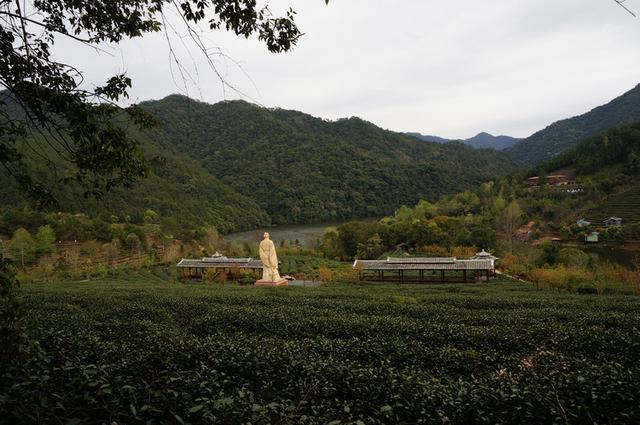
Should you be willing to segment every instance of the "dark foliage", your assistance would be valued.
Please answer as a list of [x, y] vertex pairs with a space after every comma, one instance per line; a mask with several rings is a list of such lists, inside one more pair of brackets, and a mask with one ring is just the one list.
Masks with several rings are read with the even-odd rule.
[[592, 137], [543, 165], [543, 169], [548, 172], [569, 166], [574, 167], [580, 175], [594, 174], [607, 167], [621, 165], [626, 173], [631, 175], [640, 173], [640, 124], [636, 123], [619, 127], [612, 128], [602, 134]]
[[[45, 223], [51, 223], [61, 238], [84, 240], [93, 238], [110, 241], [113, 235], [100, 230], [113, 222], [141, 224], [146, 211], [151, 210], [158, 214], [166, 234], [182, 239], [191, 239], [195, 232], [208, 225], [212, 225], [221, 233], [250, 229], [271, 224], [268, 216], [255, 202], [237, 193], [208, 173], [188, 157], [164, 148], [161, 142], [144, 134], [136, 134], [135, 138], [141, 142], [141, 150], [148, 165], [147, 177], [128, 188], [114, 187], [99, 200], [82, 196], [82, 189], [74, 185], [56, 185], [51, 192], [58, 202], [57, 208], [47, 208], [40, 212], [34, 211], [20, 187], [7, 177], [0, 176], [0, 196], [3, 201], [0, 210], [0, 233], [10, 234], [18, 227], [23, 226], [31, 230]], [[72, 234], [59, 226], [67, 227], [53, 216], [46, 213], [59, 211], [87, 215], [93, 224], [89, 227], [77, 225]], [[55, 180], [55, 176], [49, 168], [38, 164], [27, 151], [23, 156], [31, 174], [39, 176], [48, 181]], [[64, 163], [58, 162], [58, 170], [64, 167]]]
[[158, 131], [175, 150], [190, 156], [211, 173], [238, 192], [256, 201], [271, 217], [274, 223], [308, 223], [389, 214], [403, 204], [413, 204], [421, 198], [432, 199], [472, 187], [493, 177], [503, 175], [513, 169], [507, 158], [495, 152], [474, 150], [457, 144], [445, 145], [421, 142], [407, 136], [384, 130], [357, 118], [329, 122], [295, 111], [265, 109], [240, 101], [223, 102], [213, 105], [194, 101], [175, 94], [160, 101], [146, 102], [140, 105], [162, 121]]
[[8, 379], [0, 369], [0, 424], [45, 423], [253, 423], [258, 424], [377, 423], [631, 424], [640, 422], [640, 370], [636, 359], [640, 354], [638, 303], [636, 297], [536, 293], [531, 286], [502, 282], [495, 285], [422, 287], [339, 285], [315, 289], [257, 290], [239, 287], [169, 287], [148, 273], [125, 279], [114, 277], [98, 282], [25, 288], [24, 300], [29, 322], [47, 356], [25, 363]]

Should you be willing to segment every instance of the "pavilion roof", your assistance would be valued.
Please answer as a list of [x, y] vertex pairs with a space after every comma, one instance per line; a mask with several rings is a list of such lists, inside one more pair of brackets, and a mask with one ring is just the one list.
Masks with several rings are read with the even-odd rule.
[[177, 265], [177, 267], [182, 268], [239, 268], [260, 269], [264, 268], [261, 260], [254, 260], [251, 258], [230, 258], [222, 256], [217, 256], [215, 257], [207, 257], [200, 259], [182, 259]]
[[476, 260], [486, 259], [491, 260], [496, 260], [499, 258], [494, 256], [491, 253], [487, 252], [483, 249], [482, 251], [477, 253], [472, 257], [469, 259]]
[[382, 260], [354, 260], [353, 268], [360, 268], [364, 270], [489, 270], [493, 268], [491, 259], [479, 259], [459, 260], [452, 257], [443, 258], [437, 257], [435, 258], [408, 258], [403, 261], [398, 261], [400, 259], [393, 259], [397, 261]]

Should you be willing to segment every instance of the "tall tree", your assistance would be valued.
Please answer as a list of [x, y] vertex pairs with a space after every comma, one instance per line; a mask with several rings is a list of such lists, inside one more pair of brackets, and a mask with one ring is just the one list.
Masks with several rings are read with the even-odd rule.
[[26, 263], [32, 259], [36, 249], [36, 243], [29, 232], [25, 229], [21, 227], [16, 230], [10, 242], [10, 250], [13, 256], [19, 259], [22, 267], [24, 268]]
[[499, 218], [499, 227], [502, 231], [502, 235], [507, 246], [509, 253], [513, 253], [514, 242], [518, 228], [522, 225], [523, 217], [523, 212], [520, 206], [516, 200], [512, 200], [505, 208]]
[[39, 226], [35, 237], [37, 249], [38, 253], [50, 253], [54, 250], [56, 237], [55, 233], [50, 225]]

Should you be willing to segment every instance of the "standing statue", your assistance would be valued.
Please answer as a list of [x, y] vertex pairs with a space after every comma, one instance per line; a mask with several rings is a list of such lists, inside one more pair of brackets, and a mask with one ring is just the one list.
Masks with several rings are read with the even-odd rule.
[[274, 243], [269, 237], [269, 233], [265, 232], [259, 246], [259, 252], [260, 258], [263, 264], [263, 274], [262, 279], [256, 282], [257, 285], [287, 285], [287, 280], [280, 277], [278, 270], [278, 261]]

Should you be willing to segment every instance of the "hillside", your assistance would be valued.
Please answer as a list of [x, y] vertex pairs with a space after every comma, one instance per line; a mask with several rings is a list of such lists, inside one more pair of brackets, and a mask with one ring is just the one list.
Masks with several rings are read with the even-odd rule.
[[[53, 183], [64, 173], [64, 164], [57, 164], [58, 176], [53, 175], [51, 170], [45, 167], [37, 167], [31, 162], [43, 181], [48, 181], [59, 204], [48, 210], [83, 214], [95, 219], [93, 224], [95, 228], [78, 230], [79, 237], [95, 233], [97, 228], [114, 222], [129, 223], [142, 223], [146, 210], [155, 211], [164, 232], [175, 237], [190, 238], [204, 226], [213, 225], [220, 232], [224, 233], [248, 229], [271, 224], [268, 216], [254, 201], [237, 193], [202, 169], [198, 164], [183, 155], [163, 147], [161, 141], [139, 134], [143, 150], [149, 166], [147, 177], [139, 180], [131, 188], [117, 187], [106, 193], [100, 202], [92, 198], [85, 198], [80, 187], [67, 184], [62, 185]], [[10, 234], [18, 225], [33, 228], [43, 223], [43, 216], [34, 212], [31, 203], [26, 199], [13, 180], [0, 172], [0, 233]]]
[[536, 164], [550, 159], [564, 151], [573, 147], [587, 138], [595, 135], [615, 126], [640, 121], [640, 84], [633, 89], [619, 97], [582, 115], [556, 122], [511, 147], [506, 149], [505, 153], [515, 161], [524, 164]]
[[554, 172], [559, 169], [569, 167], [575, 170], [580, 184], [588, 191], [595, 191], [603, 193], [595, 207], [585, 211], [585, 216], [589, 221], [600, 224], [602, 220], [610, 216], [617, 216], [623, 218], [624, 223], [640, 222], [640, 186], [637, 179], [640, 174], [640, 123], [613, 128], [602, 134], [589, 138], [575, 147], [561, 154], [541, 167], [546, 172]]
[[228, 101], [211, 105], [174, 94], [159, 101], [146, 102], [141, 105], [162, 120], [163, 124], [157, 131], [157, 137], [167, 141], [172, 148], [198, 161], [206, 170], [236, 191], [256, 201], [270, 216], [274, 223], [306, 223], [385, 215], [392, 212], [401, 205], [415, 203], [419, 198], [436, 199], [442, 195], [473, 187], [481, 182], [514, 169], [507, 157], [492, 151], [478, 151], [456, 144], [446, 145], [421, 142], [405, 135], [383, 130], [356, 117], [330, 122], [296, 111], [263, 108], [241, 101]]
[[585, 218], [593, 223], [600, 225], [606, 218], [613, 216], [619, 217], [623, 219], [623, 224], [636, 223], [640, 223], [640, 184], [636, 184], [627, 189], [617, 193], [613, 194], [606, 198], [602, 204], [588, 212]]
[[540, 167], [548, 172], [563, 167], [572, 167], [576, 169], [579, 175], [590, 175], [603, 172], [612, 167], [625, 167], [625, 175], [631, 175], [637, 173], [640, 169], [640, 122], [612, 128], [607, 131], [592, 137], [545, 163]]
[[485, 132], [482, 132], [473, 137], [462, 140], [458, 140], [448, 139], [430, 135], [423, 135], [419, 133], [411, 133], [406, 133], [406, 134], [423, 141], [443, 143], [454, 142], [459, 142], [477, 149], [486, 149], [503, 150], [518, 143], [521, 139], [503, 135], [495, 136]]

